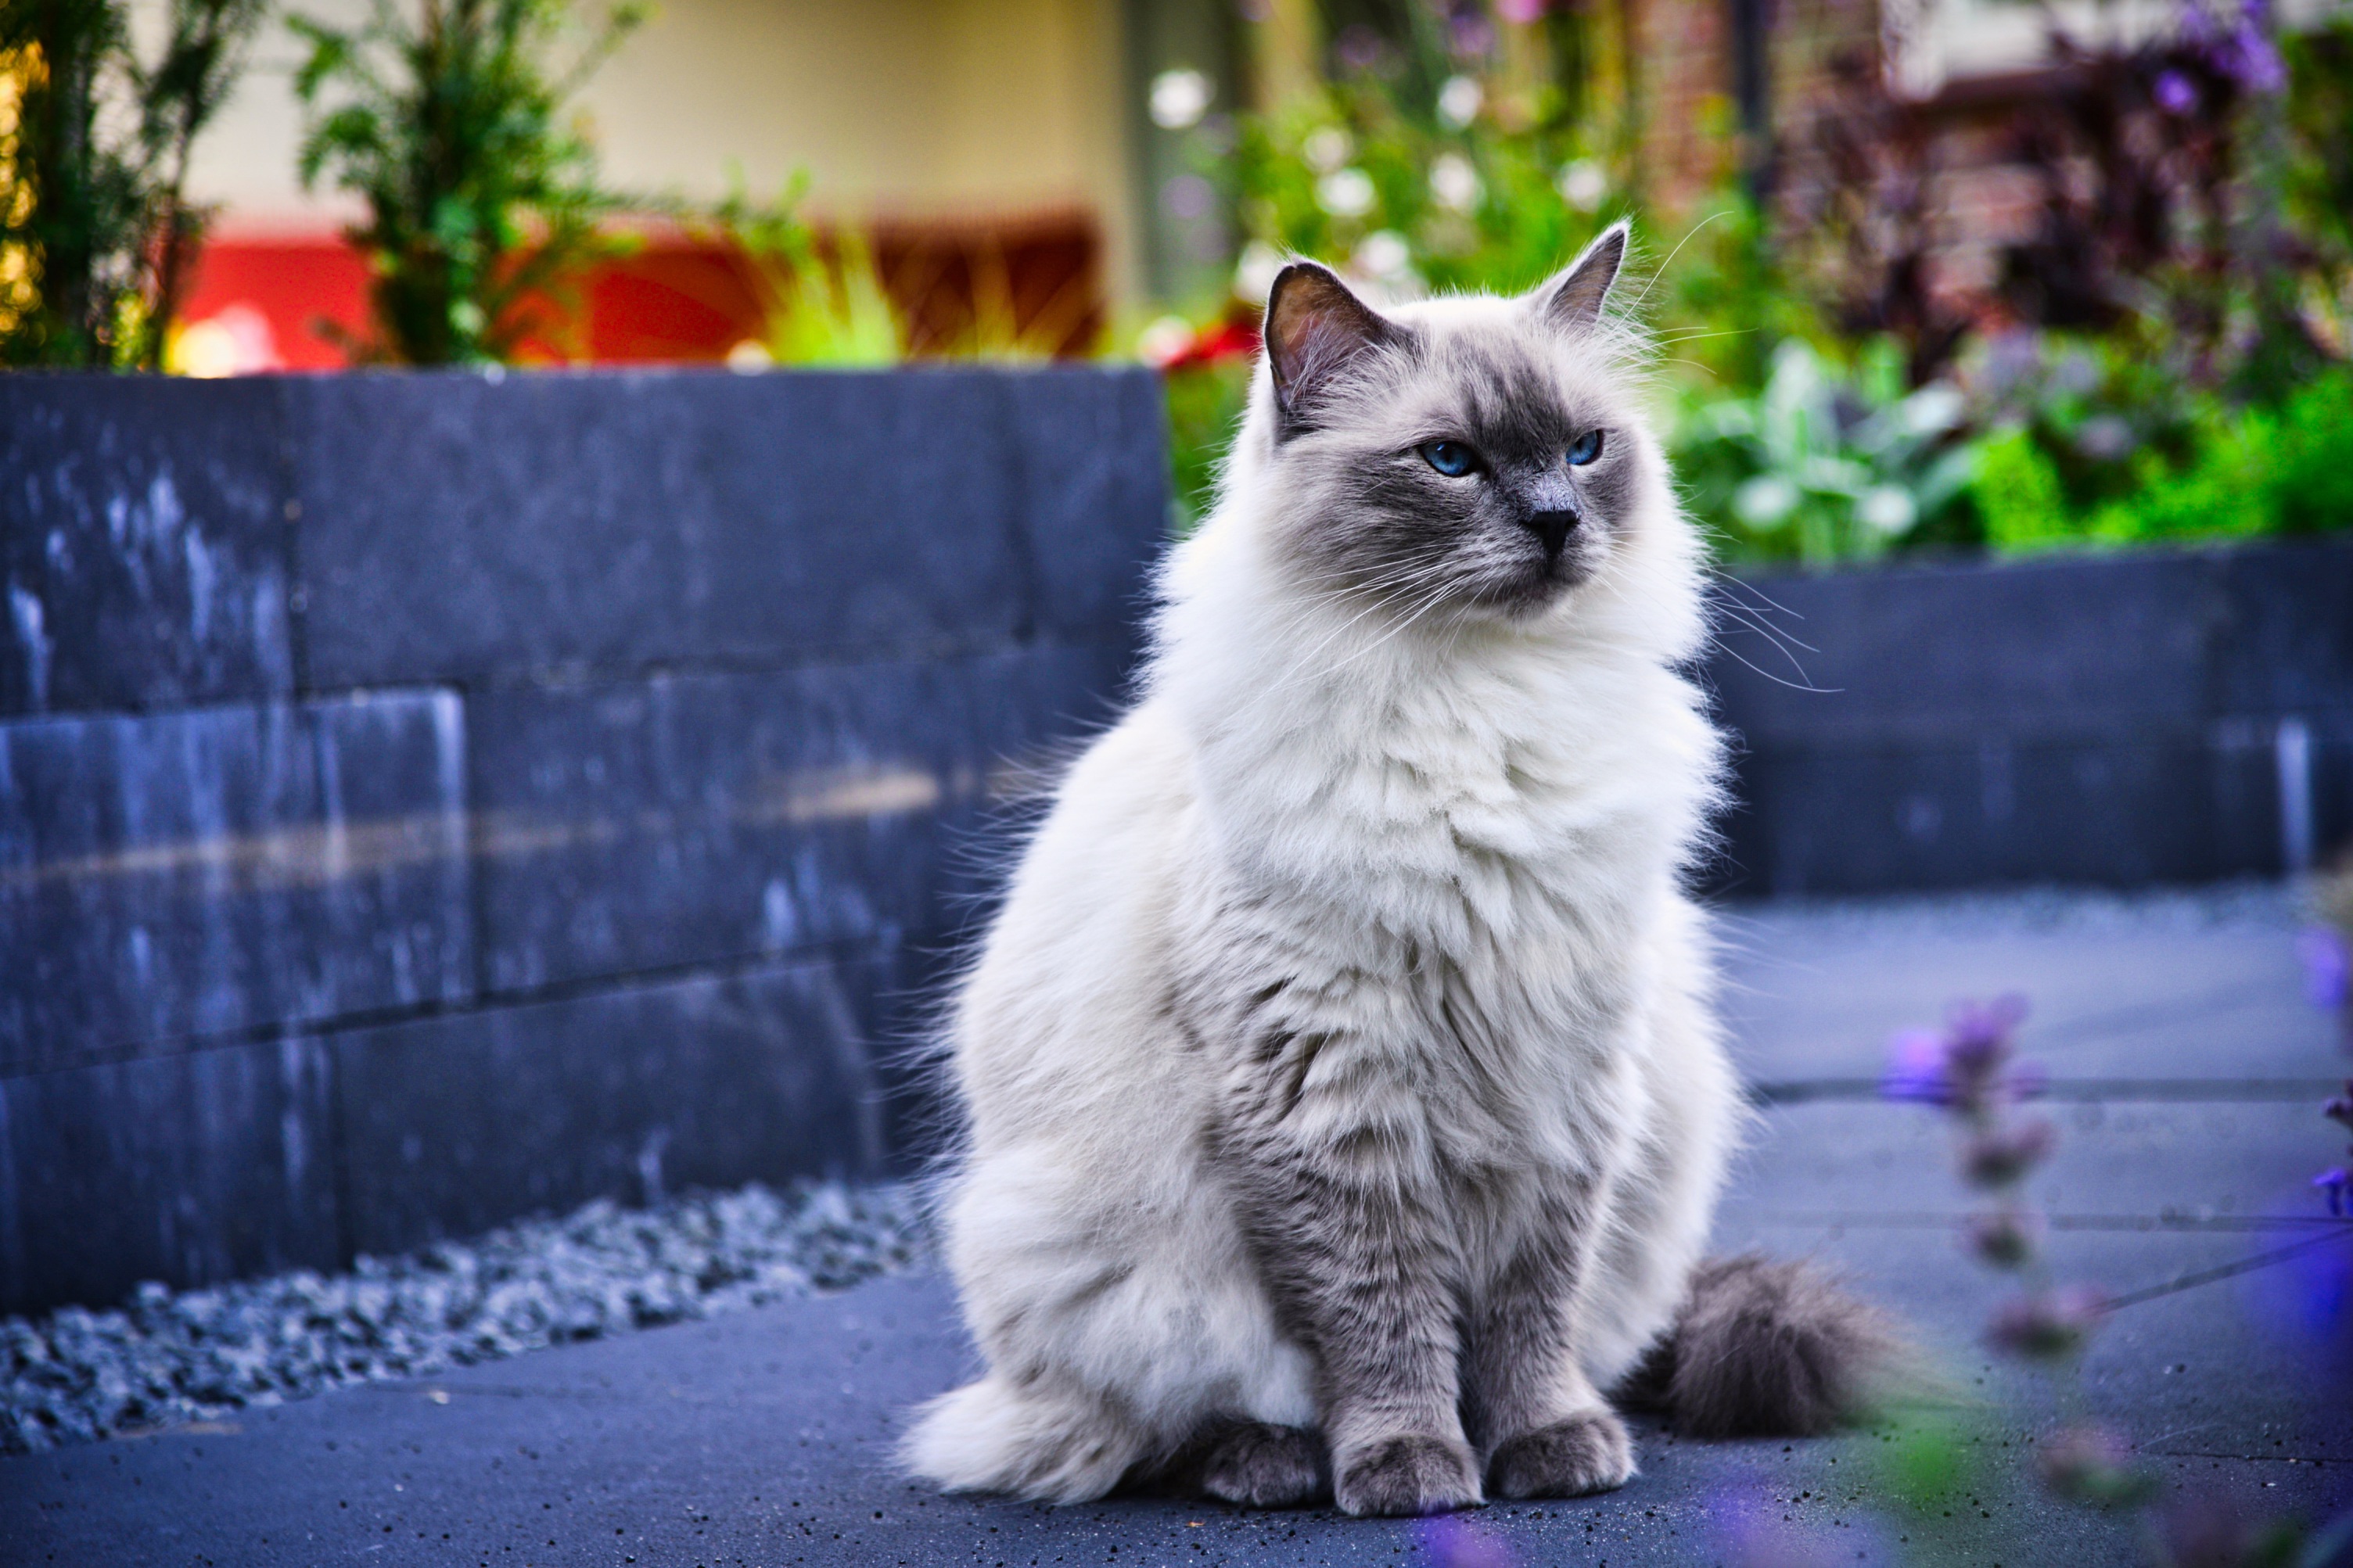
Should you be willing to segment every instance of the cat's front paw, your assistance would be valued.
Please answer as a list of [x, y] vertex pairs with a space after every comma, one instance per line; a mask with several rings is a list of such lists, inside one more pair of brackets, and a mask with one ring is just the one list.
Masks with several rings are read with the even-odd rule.
[[1634, 1473], [1630, 1440], [1623, 1423], [1611, 1412], [1601, 1410], [1574, 1415], [1509, 1440], [1498, 1447], [1488, 1467], [1488, 1486], [1496, 1498], [1514, 1500], [1579, 1496], [1620, 1488]]
[[1314, 1434], [1302, 1428], [1244, 1421], [1221, 1433], [1203, 1459], [1198, 1484], [1204, 1493], [1220, 1500], [1254, 1508], [1293, 1508], [1316, 1500], [1324, 1489], [1319, 1468], [1319, 1445]]
[[1416, 1516], [1440, 1513], [1478, 1505], [1483, 1500], [1475, 1463], [1467, 1445], [1439, 1436], [1400, 1436], [1369, 1441], [1335, 1461], [1337, 1502], [1344, 1510], [1354, 1515]]

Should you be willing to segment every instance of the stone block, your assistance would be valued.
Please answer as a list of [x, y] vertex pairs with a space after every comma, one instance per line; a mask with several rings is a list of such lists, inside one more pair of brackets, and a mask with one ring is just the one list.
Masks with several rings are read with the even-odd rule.
[[[1757, 744], [1861, 736], [1948, 741], [1992, 731], [2012, 735], [2135, 732], [2152, 725], [2195, 725], [2210, 716], [2209, 653], [2228, 613], [2211, 559], [2188, 554], [2040, 560], [1999, 565], [1939, 565], [1810, 576], [1778, 575], [1720, 589], [1719, 648], [1708, 667], [1725, 720]], [[1786, 656], [1749, 623], [1769, 624], [1791, 647]]]
[[2034, 881], [2119, 886], [2202, 880], [2279, 868], [2278, 794], [2268, 741], [2151, 725], [2123, 737], [2018, 738], [1993, 728], [1973, 743], [1881, 738], [1874, 743], [1825, 736], [1812, 744], [1777, 742], [1751, 750], [1736, 763], [1736, 807], [1724, 823], [1726, 847], [1715, 872], [1720, 886], [1744, 895], [1831, 894]]
[[2215, 637], [2216, 671], [2213, 699], [2219, 710], [2232, 715], [2341, 714], [2353, 721], [2353, 549], [2340, 544], [2305, 544], [2228, 552], [2212, 561], [2227, 611]]
[[343, 1146], [346, 1233], [357, 1252], [390, 1254], [443, 1237], [468, 1236], [530, 1212], [563, 1210], [599, 1196], [638, 1203], [692, 1186], [722, 1188], [808, 1174], [873, 1178], [885, 1171], [884, 1110], [871, 1068], [875, 1008], [888, 970], [872, 963], [821, 962], [440, 1016], [341, 1034], [332, 1041]]
[[488, 984], [503, 991], [860, 942], [892, 947], [934, 938], [955, 923], [971, 865], [1009, 767], [1107, 708], [1116, 651], [1099, 647], [773, 672], [676, 675], [618, 685], [492, 690], [470, 700]]
[[34, 719], [0, 723], [0, 951], [9, 954], [9, 980], [0, 987], [0, 1076], [147, 1050], [191, 1038], [295, 1025], [348, 1012], [453, 1001], [471, 989], [472, 955], [460, 702], [453, 693], [380, 693], [318, 702], [231, 706], [155, 715]]
[[1134, 651], [1150, 605], [1149, 573], [1166, 545], [1169, 506], [1165, 408], [1160, 377], [1141, 366], [1110, 371], [1089, 367], [1060, 366], [1006, 375], [1020, 501], [1017, 520], [1032, 563], [1038, 634], [1065, 641], [1109, 643]]
[[491, 377], [458, 374], [324, 378], [290, 384], [301, 481], [312, 671], [321, 683], [385, 683], [553, 669], [620, 670], [683, 660], [768, 661], [1003, 646], [1028, 618], [1026, 570], [1015, 546], [1013, 471], [997, 372], [924, 370], [744, 376], [675, 371]]
[[0, 1079], [0, 1313], [35, 1312], [62, 1303], [114, 1305], [143, 1279], [188, 1288], [300, 1267], [332, 1268], [339, 1263], [333, 1136], [323, 1050], [314, 1042], [290, 1039]]
[[5, 637], [0, 637], [0, 716], [254, 700], [291, 694], [298, 675], [290, 621], [290, 498], [274, 385], [260, 381], [207, 384], [162, 378], [34, 374], [0, 377], [0, 586], [5, 590]]

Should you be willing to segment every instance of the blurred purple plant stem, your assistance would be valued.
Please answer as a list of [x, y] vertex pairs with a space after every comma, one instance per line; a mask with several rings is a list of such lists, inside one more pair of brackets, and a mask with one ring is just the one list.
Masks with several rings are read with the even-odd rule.
[[2047, 1228], [2042, 1215], [2031, 1209], [2013, 1205], [1995, 1212], [1972, 1216], [1964, 1228], [1969, 1250], [1981, 1261], [1992, 1267], [2013, 1269], [2023, 1267], [2037, 1256]]
[[2332, 1167], [2315, 1177], [2311, 1184], [2324, 1194], [2332, 1217], [2345, 1217], [2348, 1186], [2353, 1186], [2353, 1178], [2343, 1167]]
[[2334, 1568], [2344, 1561], [2348, 1520], [2341, 1520], [2322, 1533], [2309, 1537], [2293, 1521], [2253, 1513], [2242, 1503], [2200, 1490], [2153, 1510], [2149, 1532], [2153, 1556], [2166, 1568]]
[[2316, 1007], [2335, 1010], [2346, 1008], [2348, 998], [2348, 979], [2353, 977], [2353, 959], [2349, 961], [2345, 938], [2331, 927], [2315, 925], [2299, 931], [2295, 947], [2304, 972], [2306, 997]]
[[2061, 1429], [2046, 1437], [2037, 1450], [2037, 1467], [2045, 1483], [2059, 1494], [2097, 1506], [2109, 1507], [2146, 1500], [2155, 1490], [2154, 1477], [2135, 1468], [2132, 1446], [2116, 1428], [2099, 1423], [2085, 1423]]
[[2030, 1360], [2055, 1362], [2070, 1359], [2082, 1349], [2110, 1310], [2105, 1295], [2094, 1287], [2073, 1286], [2029, 1292], [2005, 1302], [1996, 1310], [1989, 1324], [1988, 1342], [2000, 1350]]

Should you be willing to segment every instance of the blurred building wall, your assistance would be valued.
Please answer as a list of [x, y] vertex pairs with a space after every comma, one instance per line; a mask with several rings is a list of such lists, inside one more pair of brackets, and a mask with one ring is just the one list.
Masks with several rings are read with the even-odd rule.
[[[668, 0], [591, 82], [582, 100], [608, 183], [621, 190], [712, 199], [738, 177], [753, 195], [773, 194], [800, 169], [812, 179], [807, 210], [820, 219], [885, 224], [902, 235], [930, 226], [968, 238], [997, 227], [1031, 237], [1044, 225], [1093, 237], [1100, 289], [1114, 305], [1135, 298], [1144, 279], [1129, 149], [1128, 60], [1119, 0], [872, 0], [854, 6], [815, 0]], [[332, 256], [335, 233], [357, 209], [332, 191], [303, 192], [295, 173], [301, 119], [290, 78], [303, 51], [294, 36], [274, 26], [259, 43], [239, 92], [199, 145], [192, 182], [196, 199], [219, 205], [212, 277], [292, 301], [275, 313], [281, 330], [308, 312], [337, 314], [356, 296], [350, 266]], [[294, 0], [291, 9], [343, 25], [364, 17], [368, 0]], [[195, 317], [233, 302], [218, 287], [200, 289]]]
[[[625, 189], [711, 197], [723, 195], [733, 165], [754, 193], [776, 189], [798, 168], [810, 173], [816, 205], [848, 216], [902, 218], [1084, 205], [1098, 213], [1124, 277], [1129, 250], [1119, 6], [1103, 0], [867, 0], [854, 6], [815, 0], [668, 0], [596, 76], [583, 96], [609, 181]], [[193, 182], [197, 199], [224, 204], [225, 228], [330, 228], [349, 212], [331, 195], [303, 194], [294, 170], [301, 120], [288, 75], [301, 55], [298, 40], [275, 28], [260, 43], [240, 91], [198, 146]], [[341, 24], [363, 18], [368, 0], [294, 0], [291, 9]]]

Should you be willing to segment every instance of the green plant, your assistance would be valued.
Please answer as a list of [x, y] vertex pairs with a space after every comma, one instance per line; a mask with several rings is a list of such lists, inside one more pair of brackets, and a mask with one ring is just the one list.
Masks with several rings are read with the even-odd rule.
[[288, 24], [311, 47], [294, 86], [311, 117], [298, 165], [306, 187], [325, 177], [367, 202], [369, 219], [347, 233], [369, 261], [375, 342], [358, 346], [364, 355], [417, 364], [503, 363], [556, 319], [547, 304], [573, 285], [586, 264], [627, 247], [602, 225], [628, 204], [598, 184], [595, 153], [583, 131], [559, 122], [566, 103], [649, 13], [637, 0], [617, 0], [576, 43], [561, 68], [552, 59], [574, 33], [571, 0], [420, 0], [413, 19], [389, 0], [377, 0], [366, 23], [350, 29], [296, 16]]
[[1500, 30], [1473, 7], [1447, 25], [1419, 5], [1401, 8], [1408, 21], [1386, 69], [1370, 62], [1268, 114], [1242, 116], [1229, 165], [1240, 216], [1254, 247], [1242, 271], [1264, 271], [1267, 258], [1290, 251], [1329, 258], [1392, 299], [1451, 289], [1519, 289], [1539, 281], [1609, 222], [1634, 206], [1627, 131], [1593, 111], [1586, 84], [1589, 19], [1562, 12], [1543, 29], [1520, 28], [1513, 49], [1499, 46]]
[[1968, 486], [1977, 458], [1976, 445], [1960, 435], [1964, 399], [1957, 389], [1940, 383], [1905, 394], [1902, 350], [1884, 339], [1867, 347], [1851, 374], [1842, 373], [1808, 344], [1791, 338], [1774, 348], [1765, 385], [1756, 395], [1695, 397], [1687, 406], [1672, 437], [1679, 471], [1698, 517], [1721, 527], [1725, 552], [1737, 559], [1792, 559], [1812, 567], [1879, 556], [1919, 534], [1958, 500]]
[[0, 364], [157, 369], [208, 214], [187, 201], [185, 184], [191, 145], [227, 96], [267, 0], [170, 0], [163, 50], [151, 61], [133, 45], [125, 0], [0, 0]]
[[2353, 287], [2353, 15], [2340, 15], [2316, 26], [2291, 32], [2283, 41], [2290, 79], [2284, 117], [2287, 142], [2283, 195], [2288, 217], [2314, 243], [2325, 285], [2322, 310], [2332, 318], [2341, 351], [2347, 330], [2348, 289]]
[[2212, 395], [2194, 399], [2179, 442], [2142, 446], [2130, 456], [2130, 487], [2085, 502], [2072, 492], [2058, 461], [2031, 426], [2014, 426], [1989, 438], [1974, 490], [1989, 544], [2000, 551], [2021, 552], [2057, 548], [2205, 541], [2353, 530], [2353, 370], [2340, 365], [2307, 381], [2276, 406], [2234, 406]]

